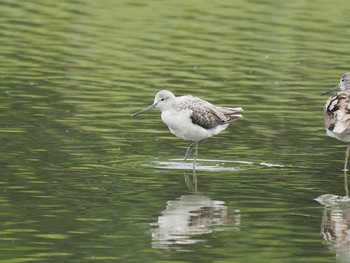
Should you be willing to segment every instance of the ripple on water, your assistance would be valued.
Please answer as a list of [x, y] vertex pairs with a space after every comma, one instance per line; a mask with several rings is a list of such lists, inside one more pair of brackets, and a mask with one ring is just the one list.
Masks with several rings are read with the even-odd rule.
[[[249, 168], [260, 166], [272, 168], [282, 168], [286, 166], [279, 164], [275, 164], [264, 162], [258, 164], [253, 162], [247, 161], [237, 161], [219, 160], [201, 159], [197, 159], [196, 170], [209, 171], [236, 171], [245, 170]], [[181, 159], [172, 159], [169, 161], [155, 161], [150, 164], [145, 164], [142, 166], [146, 166], [161, 169], [175, 169], [184, 170], [193, 169], [193, 165], [192, 160], [185, 161]]]

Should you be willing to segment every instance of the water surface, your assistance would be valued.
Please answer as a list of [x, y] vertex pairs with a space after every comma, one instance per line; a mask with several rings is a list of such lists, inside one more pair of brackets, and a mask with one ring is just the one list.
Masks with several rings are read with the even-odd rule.
[[[341, 74], [349, 70], [347, 57], [349, 28], [347, 0], [295, 2], [257, 1], [141, 1], [117, 1], [2, 2], [0, 69], [0, 161], [1, 169], [0, 192], [0, 257], [3, 262], [271, 262], [349, 262], [348, 229], [348, 208], [336, 206], [325, 207], [313, 199], [325, 194], [345, 195], [342, 172], [345, 144], [325, 136], [322, 107], [327, 98], [320, 94], [337, 84]], [[241, 106], [245, 109], [244, 119], [234, 123], [219, 135], [200, 144], [198, 168], [194, 177], [191, 161], [182, 161], [188, 142], [175, 138], [161, 121], [157, 110], [131, 119], [131, 114], [152, 103], [155, 92], [166, 88], [178, 95], [192, 94], [221, 106]]]

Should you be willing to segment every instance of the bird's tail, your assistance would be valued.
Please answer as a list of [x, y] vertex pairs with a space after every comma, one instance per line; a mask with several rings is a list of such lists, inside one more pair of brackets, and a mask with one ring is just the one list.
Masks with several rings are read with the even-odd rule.
[[227, 122], [229, 122], [237, 120], [243, 118], [243, 115], [240, 113], [243, 113], [243, 109], [241, 107], [233, 108], [225, 107], [221, 107], [220, 110], [225, 116], [226, 117], [228, 118]]

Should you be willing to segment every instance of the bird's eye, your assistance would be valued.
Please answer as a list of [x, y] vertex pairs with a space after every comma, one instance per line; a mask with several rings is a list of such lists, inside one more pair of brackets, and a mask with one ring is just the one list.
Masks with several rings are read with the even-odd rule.
[[164, 101], [165, 99], [166, 98], [162, 98], [161, 101]]

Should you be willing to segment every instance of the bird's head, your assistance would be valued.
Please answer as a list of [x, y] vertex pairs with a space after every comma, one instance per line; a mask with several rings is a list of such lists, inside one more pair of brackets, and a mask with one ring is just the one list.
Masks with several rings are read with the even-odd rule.
[[322, 94], [323, 95], [332, 93], [338, 91], [349, 91], [350, 93], [350, 72], [347, 72], [342, 75], [340, 79], [339, 84], [330, 90]]
[[132, 116], [133, 117], [140, 114], [144, 113], [151, 110], [155, 108], [159, 108], [161, 111], [166, 109], [171, 106], [171, 103], [174, 98], [175, 100], [175, 96], [172, 92], [165, 90], [160, 90], [156, 95], [154, 99], [154, 103], [151, 105], [138, 112], [134, 113]]

